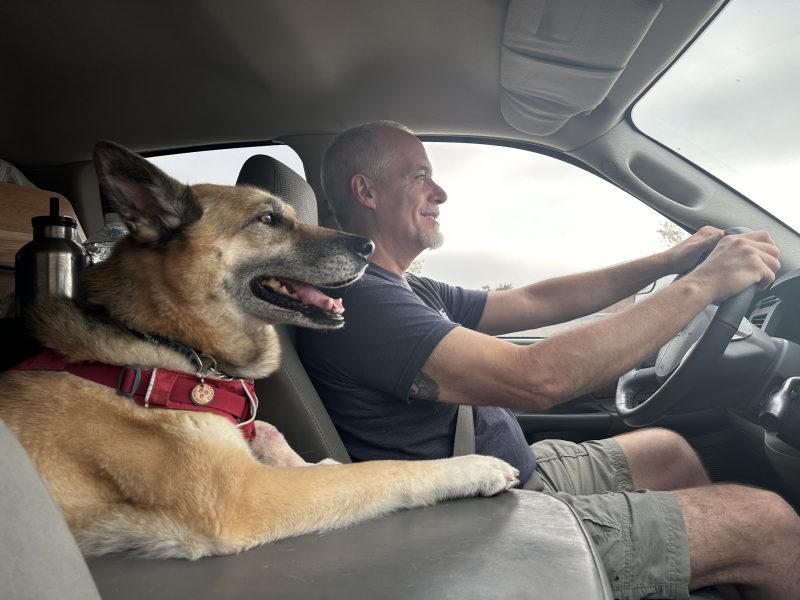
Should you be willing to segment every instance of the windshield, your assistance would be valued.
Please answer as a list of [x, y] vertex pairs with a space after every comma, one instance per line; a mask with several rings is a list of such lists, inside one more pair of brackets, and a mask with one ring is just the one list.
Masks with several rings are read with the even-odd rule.
[[732, 0], [685, 53], [636, 105], [632, 114], [636, 126], [643, 132], [704, 169], [800, 232], [800, 209], [797, 180], [800, 175], [800, 41], [800, 3], [796, 0]]

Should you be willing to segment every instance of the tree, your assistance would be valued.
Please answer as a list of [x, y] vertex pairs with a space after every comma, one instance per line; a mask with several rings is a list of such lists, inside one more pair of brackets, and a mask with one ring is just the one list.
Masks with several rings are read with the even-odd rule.
[[687, 232], [671, 221], [662, 221], [657, 232], [663, 244], [667, 247], [671, 247], [675, 245], [688, 237]]

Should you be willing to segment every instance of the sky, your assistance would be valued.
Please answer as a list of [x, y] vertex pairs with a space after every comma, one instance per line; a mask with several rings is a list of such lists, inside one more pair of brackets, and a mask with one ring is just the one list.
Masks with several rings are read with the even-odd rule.
[[[442, 248], [422, 255], [422, 274], [467, 287], [509, 285], [519, 286], [553, 276], [595, 268], [663, 250], [666, 246], [658, 231], [665, 219], [618, 188], [570, 164], [522, 150], [490, 146], [427, 142], [426, 147], [434, 169], [433, 178], [447, 191], [449, 199], [441, 209], [440, 224], [446, 240]], [[800, 0], [733, 0], [718, 18], [633, 110], [634, 123], [645, 132], [690, 159], [753, 199], [795, 228], [800, 228], [800, 205], [795, 180], [800, 172], [800, 110], [800, 77], [786, 77], [786, 72], [800, 75]], [[182, 181], [233, 184], [243, 161], [262, 149], [246, 148], [157, 158], [153, 161]], [[271, 145], [264, 150], [304, 175], [302, 164], [290, 148]]]
[[800, 171], [800, 3], [796, 0], [733, 0], [685, 54], [637, 105], [632, 113], [634, 123], [646, 133], [687, 157], [765, 208], [794, 228], [800, 231], [800, 198], [797, 181]]
[[665, 249], [657, 230], [665, 219], [620, 189], [581, 169], [553, 158], [518, 149], [470, 144], [425, 143], [433, 168], [433, 178], [448, 192], [448, 201], [441, 207], [439, 220], [446, 242], [441, 249], [423, 253], [423, 274], [468, 287], [496, 286], [510, 283], [516, 287], [550, 277], [605, 266]]

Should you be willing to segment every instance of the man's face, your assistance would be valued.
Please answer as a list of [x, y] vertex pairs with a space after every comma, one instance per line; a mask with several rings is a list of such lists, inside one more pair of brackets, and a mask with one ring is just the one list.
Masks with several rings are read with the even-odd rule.
[[384, 237], [392, 240], [398, 249], [416, 255], [428, 248], [437, 248], [442, 245], [444, 239], [439, 229], [438, 217], [440, 204], [446, 201], [448, 195], [432, 180], [432, 169], [423, 145], [416, 137], [402, 130], [388, 130], [381, 133], [380, 141], [390, 148], [391, 158], [380, 181], [374, 182], [378, 194], [377, 211], [379, 226]]

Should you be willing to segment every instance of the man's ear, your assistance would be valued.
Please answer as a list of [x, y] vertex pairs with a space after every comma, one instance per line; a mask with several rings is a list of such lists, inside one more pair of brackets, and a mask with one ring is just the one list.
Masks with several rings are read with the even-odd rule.
[[376, 198], [374, 184], [370, 178], [363, 174], [358, 173], [352, 176], [350, 183], [351, 189], [351, 193], [358, 203], [368, 208], [376, 208]]
[[113, 142], [103, 141], [95, 145], [94, 160], [103, 199], [109, 203], [129, 229], [131, 237], [142, 244], [155, 247], [165, 244], [170, 238], [201, 217], [203, 209], [193, 195], [190, 187], [175, 180], [151, 163], [140, 156]]

